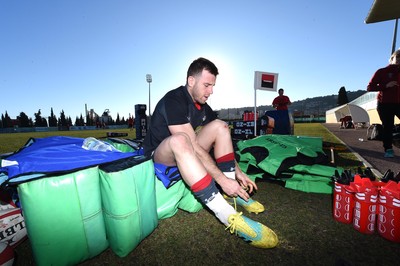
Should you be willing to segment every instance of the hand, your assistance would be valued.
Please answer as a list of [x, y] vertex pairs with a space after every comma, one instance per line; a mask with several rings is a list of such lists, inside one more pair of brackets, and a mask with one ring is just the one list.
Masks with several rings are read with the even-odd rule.
[[258, 188], [254, 181], [252, 181], [246, 174], [245, 175], [237, 165], [236, 168], [235, 172], [236, 178], [239, 183], [244, 189], [248, 191], [248, 193], [252, 193], [254, 191], [252, 190], [257, 190]]
[[237, 181], [226, 177], [226, 180], [221, 184], [221, 187], [226, 194], [231, 197], [240, 197], [246, 201], [250, 198], [249, 194], [245, 191], [247, 190], [241, 186]]

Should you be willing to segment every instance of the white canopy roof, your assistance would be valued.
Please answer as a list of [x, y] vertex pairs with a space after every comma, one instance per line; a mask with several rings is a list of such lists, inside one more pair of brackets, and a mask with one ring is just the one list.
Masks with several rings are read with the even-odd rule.
[[337, 122], [340, 122], [340, 119], [344, 117], [349, 115], [352, 117], [352, 121], [355, 123], [369, 123], [370, 121], [367, 111], [359, 106], [352, 104], [346, 104], [339, 107], [334, 111], [336, 116]]

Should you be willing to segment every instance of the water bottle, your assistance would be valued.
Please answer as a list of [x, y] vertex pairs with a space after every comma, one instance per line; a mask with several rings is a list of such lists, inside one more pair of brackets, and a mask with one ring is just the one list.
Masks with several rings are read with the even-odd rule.
[[96, 138], [91, 137], [87, 137], [89, 138], [84, 139], [82, 146], [83, 149], [97, 151], [105, 151], [103, 152], [110, 151], [119, 151], [110, 144], [96, 139]]

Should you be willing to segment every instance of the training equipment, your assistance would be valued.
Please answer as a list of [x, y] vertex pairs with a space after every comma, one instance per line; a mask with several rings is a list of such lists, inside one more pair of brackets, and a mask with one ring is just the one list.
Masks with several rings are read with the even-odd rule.
[[24, 217], [23, 217], [20, 209], [16, 206], [11, 197], [11, 194], [5, 191], [1, 190], [0, 194], [0, 241], [7, 244], [12, 247], [16, 246], [22, 242], [27, 238], [27, 234], [25, 226]]
[[353, 227], [358, 231], [365, 234], [373, 234], [375, 231], [376, 218], [377, 210], [378, 188], [374, 187], [369, 187], [372, 189], [359, 192], [355, 193], [354, 202]]
[[337, 170], [340, 175], [344, 170], [341, 168], [327, 165], [328, 158], [323, 149], [323, 143], [322, 138], [301, 136], [270, 134], [243, 141], [238, 141], [236, 156], [238, 157], [237, 161], [241, 170], [248, 174], [249, 178], [253, 180], [256, 178], [264, 178], [284, 181], [287, 188], [308, 192], [319, 193], [332, 194], [333, 190], [333, 186], [332, 177]]
[[118, 257], [124, 257], [157, 227], [159, 219], [173, 216], [180, 209], [190, 212], [197, 212], [203, 208], [190, 191], [181, 180], [168, 189], [155, 177], [153, 161], [143, 154], [138, 144], [127, 140], [104, 139], [119, 151], [105, 149], [105, 151], [81, 148], [85, 139], [79, 138], [57, 136], [53, 137], [32, 139], [23, 148], [4, 159], [0, 168], [0, 186], [17, 186], [19, 198], [24, 211], [26, 226], [36, 265], [76, 265], [99, 254], [109, 247]]
[[0, 242], [0, 265], [3, 266], [12, 266], [14, 261], [14, 250], [10, 246], [3, 242]]
[[229, 230], [231, 234], [236, 234], [247, 242], [251, 245], [260, 248], [274, 248], [278, 243], [278, 238], [276, 234], [272, 230], [266, 226], [258, 222], [256, 222], [242, 215], [242, 213], [235, 213], [237, 214], [230, 215], [228, 219], [229, 225], [226, 229], [230, 229]]
[[400, 183], [394, 182], [396, 181], [389, 180], [387, 184], [381, 188], [379, 193], [378, 210], [379, 208], [378, 215], [377, 226], [379, 234], [386, 239], [395, 242], [400, 243]]
[[8, 178], [5, 184], [17, 184], [18, 193], [23, 210], [26, 227], [36, 264], [41, 265], [76, 265], [99, 254], [109, 247], [118, 257], [124, 257], [130, 252], [147, 236], [155, 229], [158, 223], [156, 206], [154, 169], [152, 160], [131, 152], [88, 150], [81, 148], [85, 139], [69, 137], [50, 137], [41, 139], [32, 139], [24, 148], [8, 157], [9, 166], [0, 168], [0, 172], [7, 173]]
[[338, 182], [335, 182], [334, 193], [333, 209], [333, 213], [334, 219], [341, 223], [350, 224], [353, 222], [354, 202], [354, 193], [351, 191], [349, 191], [348, 185], [342, 184]]

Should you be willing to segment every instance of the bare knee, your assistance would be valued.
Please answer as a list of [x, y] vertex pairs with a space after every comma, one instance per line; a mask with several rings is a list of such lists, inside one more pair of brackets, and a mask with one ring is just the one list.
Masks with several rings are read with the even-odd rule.
[[216, 121], [215, 119], [216, 126], [219, 130], [224, 132], [225, 133], [230, 133], [229, 125], [225, 122], [221, 120], [217, 119]]
[[202, 137], [210, 138], [214, 138], [216, 139], [217, 137], [230, 136], [230, 132], [229, 125], [225, 122], [221, 120], [217, 119], [209, 123], [205, 126], [203, 128], [200, 132], [203, 136]]
[[180, 158], [184, 158], [186, 154], [190, 153], [193, 154], [194, 150], [191, 144], [190, 139], [188, 135], [184, 133], [178, 133], [172, 135], [163, 141], [158, 147], [155, 151], [154, 156], [154, 161], [160, 163], [167, 165], [174, 165], [176, 162], [178, 157]]
[[189, 137], [186, 133], [180, 132], [181, 133], [177, 133], [171, 136], [169, 141], [171, 149], [174, 153], [178, 151], [178, 150], [187, 149], [193, 150], [191, 142]]

